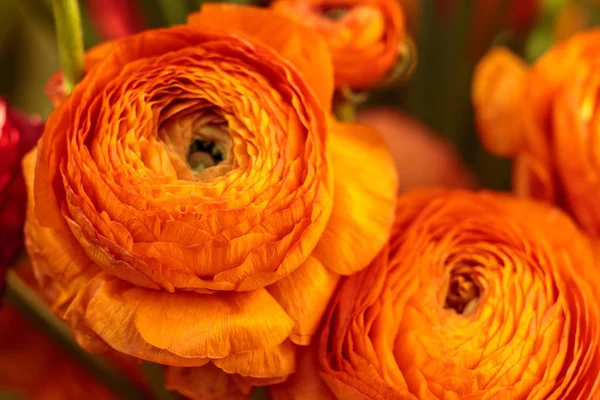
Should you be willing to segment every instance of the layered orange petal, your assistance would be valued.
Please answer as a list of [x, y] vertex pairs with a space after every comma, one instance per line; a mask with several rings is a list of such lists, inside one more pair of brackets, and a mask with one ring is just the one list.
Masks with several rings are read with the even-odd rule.
[[243, 7], [232, 4], [214, 4], [208, 3], [202, 5], [201, 11], [190, 15], [187, 22], [192, 26], [225, 30], [247, 35], [264, 43], [275, 50], [295, 66], [312, 88], [323, 108], [329, 110], [333, 96], [333, 69], [331, 56], [326, 43], [317, 33], [301, 25], [293, 23], [284, 17], [260, 8], [250, 7]]
[[[271, 51], [230, 36], [225, 41], [215, 34], [203, 34], [193, 29], [180, 27], [167, 31], [149, 32], [123, 40], [105, 61], [90, 72], [69, 99], [50, 116], [41, 145], [35, 183], [35, 197], [44, 197], [48, 201], [36, 202], [35, 213], [41, 225], [55, 227], [67, 225], [72, 233], [64, 236], [76, 239], [94, 263], [113, 275], [139, 286], [170, 291], [177, 288], [199, 290], [246, 290], [264, 286], [290, 273], [307, 258], [323, 230], [331, 208], [330, 181], [324, 148], [325, 128], [324, 114], [301, 78]], [[230, 172], [212, 179], [209, 170], [195, 177], [181, 159], [182, 141], [191, 140], [192, 131], [210, 123], [228, 127], [232, 142]], [[115, 103], [107, 108], [102, 106], [104, 98], [117, 95], [116, 90], [126, 90], [128, 101]], [[162, 95], [165, 82], [176, 90], [178, 98], [190, 97], [185, 101]], [[96, 132], [89, 123], [91, 117], [106, 126]], [[138, 115], [131, 128], [120, 115]], [[161, 78], [167, 64], [170, 68], [172, 83]], [[262, 69], [274, 80], [281, 80], [279, 87], [258, 73]], [[73, 125], [69, 116], [76, 107], [79, 111]], [[237, 93], [245, 93], [244, 102], [238, 101]], [[211, 67], [216, 63], [223, 67], [217, 71]], [[238, 74], [238, 68], [246, 68], [245, 74]], [[222, 80], [222, 74], [229, 74], [229, 80]]]
[[397, 61], [408, 64], [407, 60], [397, 60], [402, 57], [410, 57], [407, 51], [408, 41], [405, 30], [404, 17], [398, 0], [278, 0], [271, 3], [271, 8], [279, 13], [312, 29], [324, 37], [332, 52], [336, 87], [347, 86], [358, 89], [364, 89], [381, 82], [392, 70]]
[[74, 321], [82, 318], [92, 331], [118, 351], [161, 364], [180, 366], [202, 366], [210, 360], [277, 345], [285, 340], [291, 332], [293, 322], [265, 289], [248, 292], [228, 292], [211, 294], [183, 293], [168, 293], [140, 288], [119, 280], [100, 276], [90, 282], [86, 290], [91, 293], [86, 296], [83, 292], [69, 310], [68, 317]]
[[286, 341], [278, 345], [270, 347], [264, 347], [258, 350], [234, 354], [224, 358], [213, 360], [213, 363], [224, 371], [231, 374], [237, 374], [254, 378], [265, 379], [279, 378], [283, 379], [294, 372], [295, 368], [295, 356], [296, 346], [290, 341]]
[[389, 243], [368, 268], [342, 282], [325, 321], [318, 353], [321, 376], [338, 399], [392, 399], [457, 398], [468, 399], [513, 398], [543, 399], [550, 398], [596, 398], [600, 392], [599, 304], [595, 294], [600, 288], [600, 277], [592, 244], [565, 215], [555, 208], [498, 194], [438, 190], [414, 192], [399, 199], [395, 224]]
[[328, 269], [342, 275], [348, 275], [360, 270], [369, 264], [386, 242], [394, 219], [394, 210], [398, 179], [394, 163], [384, 139], [378, 131], [368, 125], [339, 123], [330, 121], [330, 155], [333, 161], [335, 177], [335, 193], [333, 210], [327, 227], [313, 254]]

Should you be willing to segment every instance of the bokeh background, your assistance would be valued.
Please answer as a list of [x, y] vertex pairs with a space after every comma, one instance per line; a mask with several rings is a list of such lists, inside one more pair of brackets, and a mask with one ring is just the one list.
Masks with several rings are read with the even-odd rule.
[[[481, 148], [474, 129], [470, 99], [470, 85], [473, 69], [477, 61], [491, 45], [506, 45], [531, 62], [555, 42], [579, 30], [600, 24], [600, 0], [398, 0], [405, 6], [407, 23], [418, 51], [418, 66], [409, 82], [400, 82], [373, 92], [361, 107], [386, 106], [403, 110], [431, 128], [438, 135], [450, 141], [474, 173], [480, 186], [503, 189], [509, 188], [510, 162], [492, 157]], [[50, 0], [0, 0], [0, 95], [7, 97], [14, 106], [27, 112], [47, 117], [52, 107], [44, 95], [45, 82], [58, 69], [59, 63]], [[199, 9], [201, 0], [81, 0], [85, 46], [90, 47], [105, 39], [130, 31], [182, 23], [189, 12]], [[261, 0], [236, 1], [261, 5]]]

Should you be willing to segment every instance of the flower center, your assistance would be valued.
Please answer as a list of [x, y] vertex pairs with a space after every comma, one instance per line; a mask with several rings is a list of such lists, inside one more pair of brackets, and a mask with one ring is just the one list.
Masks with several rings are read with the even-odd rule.
[[195, 136], [189, 146], [187, 154], [187, 162], [189, 166], [194, 172], [198, 172], [202, 171], [206, 168], [218, 165], [220, 163], [224, 160], [225, 156], [223, 146], [219, 143], [196, 136]]
[[452, 308], [458, 313], [464, 315], [469, 315], [475, 310], [480, 294], [480, 289], [472, 279], [468, 275], [462, 274], [452, 275], [446, 296], [444, 308]]
[[331, 8], [327, 8], [323, 10], [323, 15], [329, 19], [333, 21], [337, 21], [341, 19], [347, 14], [349, 10], [347, 8], [339, 7], [335, 7]]

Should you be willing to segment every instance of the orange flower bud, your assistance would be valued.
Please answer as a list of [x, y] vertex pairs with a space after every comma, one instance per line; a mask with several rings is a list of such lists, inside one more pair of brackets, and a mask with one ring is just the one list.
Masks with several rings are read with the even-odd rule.
[[320, 33], [325, 39], [332, 53], [336, 88], [345, 86], [355, 89], [365, 89], [382, 82], [398, 62], [404, 66], [399, 72], [400, 76], [408, 72], [413, 62], [408, 58], [416, 56], [409, 54], [412, 50], [410, 41], [406, 34], [403, 14], [398, 0], [354, 0], [350, 1], [328, 0], [275, 0], [271, 5], [272, 9]]
[[597, 294], [600, 287], [600, 277], [592, 244], [561, 211], [551, 206], [499, 194], [438, 190], [412, 192], [398, 199], [396, 221], [388, 244], [368, 268], [342, 281], [324, 320], [319, 346], [313, 353], [303, 352], [307, 367], [303, 368], [286, 383], [272, 388], [273, 399], [355, 400], [380, 399], [490, 399], [494, 398], [561, 399], [594, 399], [600, 397], [600, 306]]
[[[31, 201], [25, 237], [39, 279], [57, 314], [70, 323], [81, 346], [96, 352], [108, 346], [128, 355], [178, 368], [168, 371], [168, 385], [193, 398], [202, 398], [207, 385], [227, 383], [221, 394], [235, 392], [229, 382], [247, 391], [252, 385], [280, 381], [295, 370], [296, 346], [309, 344], [340, 276], [365, 268], [385, 243], [392, 225], [397, 183], [393, 162], [381, 137], [370, 128], [356, 124], [341, 124], [327, 118], [333, 90], [330, 56], [322, 37], [266, 9], [206, 4], [201, 12], [190, 16], [189, 25], [151, 31], [116, 41], [90, 53], [84, 79], [49, 117], [36, 160], [33, 154], [24, 161]], [[199, 380], [208, 371], [219, 378]]]
[[600, 197], [600, 170], [597, 165], [596, 115], [597, 109], [595, 97], [600, 80], [597, 72], [600, 31], [596, 30], [578, 34], [557, 45], [530, 67], [505, 50], [497, 49], [490, 52], [479, 64], [475, 74], [473, 88], [473, 100], [479, 132], [483, 143], [490, 152], [500, 156], [510, 157], [515, 160], [513, 183], [516, 193], [559, 204], [572, 214], [584, 229], [595, 236], [600, 235], [600, 215], [595, 204]]

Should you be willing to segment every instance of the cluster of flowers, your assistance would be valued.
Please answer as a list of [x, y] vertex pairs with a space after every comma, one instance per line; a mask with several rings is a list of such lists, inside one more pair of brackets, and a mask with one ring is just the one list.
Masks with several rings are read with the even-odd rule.
[[[182, 26], [147, 31], [103, 44], [85, 54], [85, 75], [71, 94], [64, 93], [61, 73], [52, 78], [47, 90], [55, 106], [37, 146], [22, 159], [28, 197], [24, 239], [40, 289], [56, 315], [71, 326], [78, 343], [89, 352], [130, 357], [165, 365], [166, 387], [194, 400], [247, 399], [254, 386], [266, 386], [273, 400], [458, 399], [593, 399], [600, 396], [600, 262], [596, 238], [600, 233], [600, 212], [594, 209], [600, 194], [600, 161], [597, 154], [598, 32], [579, 34], [553, 49], [530, 68], [506, 50], [494, 50], [481, 61], [474, 80], [473, 97], [481, 140], [492, 153], [515, 158], [515, 195], [435, 188], [412, 191], [397, 197], [398, 173], [381, 133], [367, 125], [336, 120], [331, 107], [345, 89], [364, 90], [384, 81], [398, 64], [406, 65], [408, 39], [401, 10], [395, 0], [329, 2], [278, 0], [268, 9], [208, 3]], [[15, 163], [38, 138], [17, 127], [15, 119], [5, 117], [1, 139], [27, 142], [9, 163]], [[20, 172], [0, 181], [0, 188], [22, 179]]]

